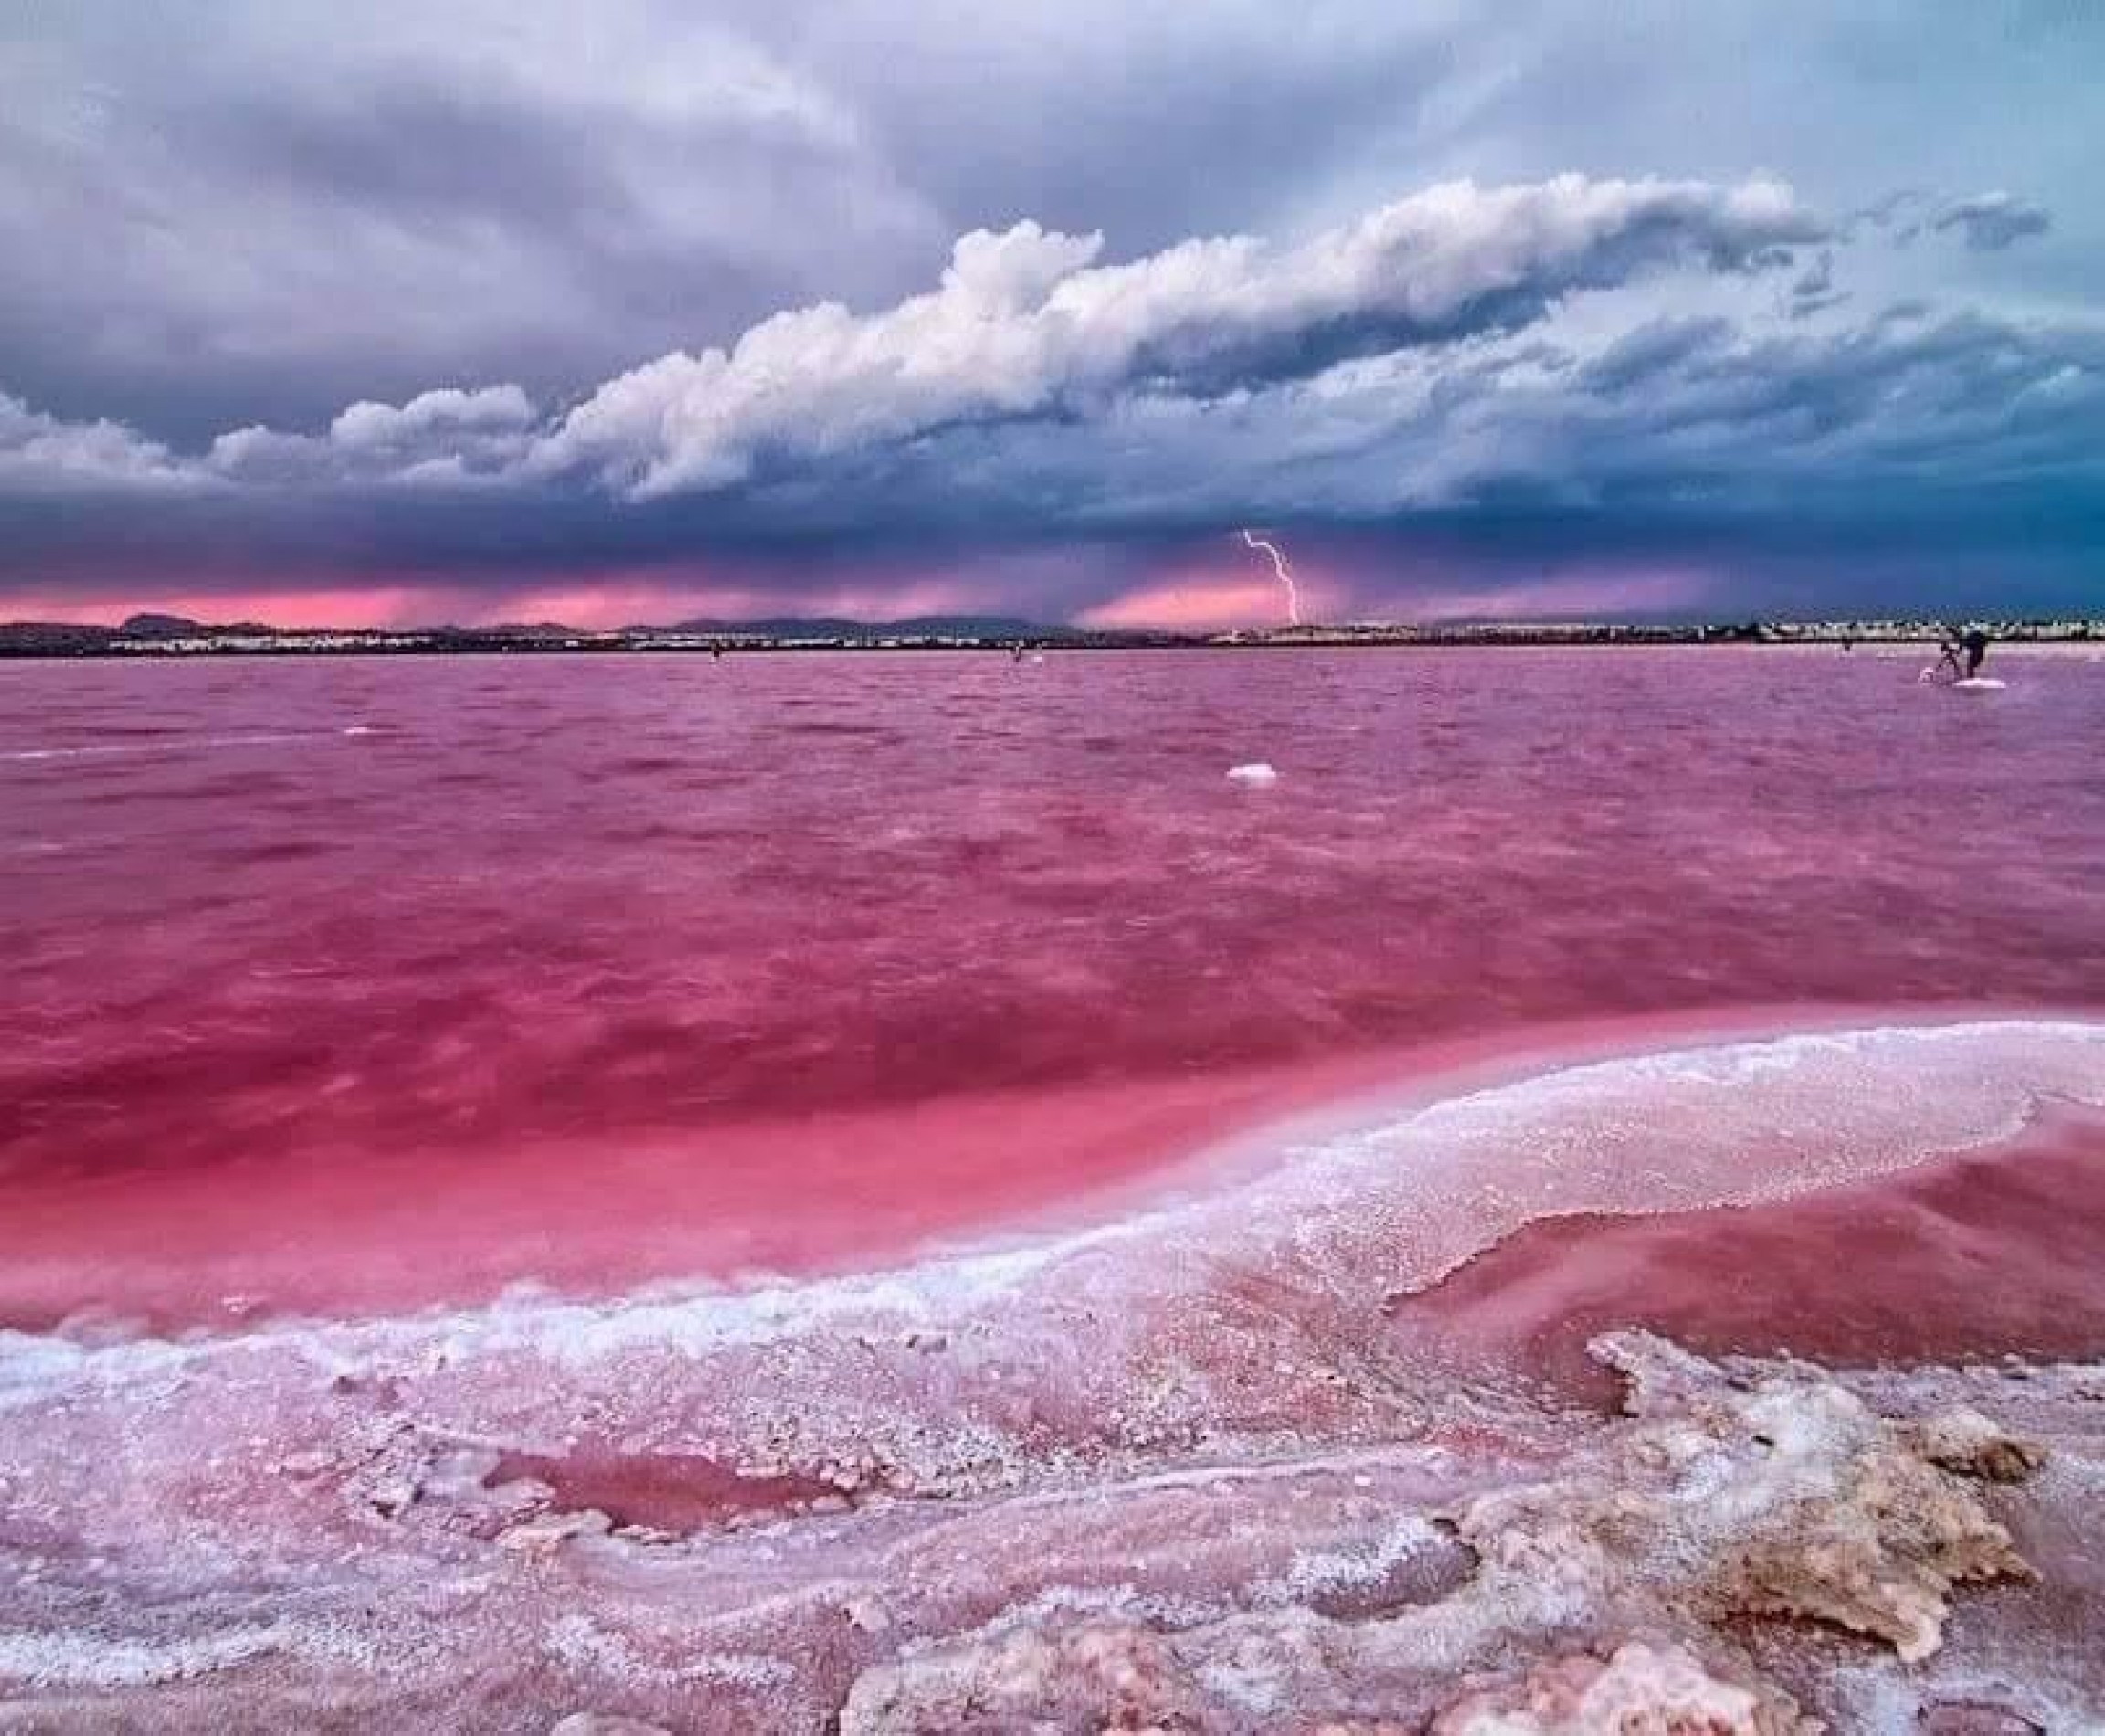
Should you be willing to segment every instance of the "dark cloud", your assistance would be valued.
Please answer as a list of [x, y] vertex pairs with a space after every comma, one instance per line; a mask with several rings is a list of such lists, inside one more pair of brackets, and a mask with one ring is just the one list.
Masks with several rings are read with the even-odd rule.
[[1788, 317], [1794, 321], [1804, 320], [1846, 303], [1853, 299], [1850, 292], [1835, 289], [1834, 278], [1834, 249], [1822, 249], [1813, 264], [1807, 267], [1793, 281], [1789, 290], [1785, 309]]
[[354, 397], [408, 397], [438, 379], [509, 379], [558, 396], [633, 360], [820, 293], [883, 294], [955, 231], [862, 138], [859, 122], [820, 80], [735, 30], [636, 0], [589, 9], [464, 5], [443, 17], [355, 0], [321, 13], [234, 3], [203, 13], [90, 4], [49, 12], [39, 38], [0, 42], [0, 383], [71, 420], [110, 415], [177, 439], [246, 422], [312, 423]]
[[0, 383], [69, 419], [114, 416], [166, 439], [194, 439], [238, 423], [312, 424], [354, 396], [407, 398], [436, 379], [516, 381], [539, 397], [563, 397], [651, 355], [724, 340], [776, 310], [821, 299], [882, 304], [928, 279], [957, 233], [1020, 220], [1099, 232], [1127, 256], [1198, 233], [1306, 223], [1310, 196], [1364, 141], [1400, 129], [1465, 62], [1477, 30], [1460, 18], [1401, 21], [1364, 4], [1317, 9], [1308, 29], [1282, 34], [1271, 8], [1237, 3], [1147, 18], [1108, 0], [1027, 12], [945, 3], [903, 14], [862, 0], [730, 0], [703, 13], [663, 0], [613, 0], [585, 9], [469, 0], [441, 16], [367, 0], [320, 7], [234, 0], [202, 14], [87, 1], [44, 14], [32, 40], [0, 43]]
[[721, 491], [967, 424], [1057, 418], [1093, 422], [1136, 392], [1203, 400], [1313, 376], [1344, 360], [1518, 330], [1577, 291], [1611, 288], [1683, 261], [1715, 271], [1748, 270], [1790, 242], [1818, 239], [1823, 228], [1775, 183], [1593, 182], [1569, 175], [1539, 185], [1484, 189], [1465, 183], [1427, 190], [1286, 248], [1243, 236], [1190, 240], [1128, 262], [1101, 264], [1102, 237], [1052, 233], [1031, 222], [961, 237], [936, 288], [865, 315], [830, 302], [770, 317], [725, 349], [672, 354], [608, 382], [546, 426], [519, 386], [426, 390], [399, 407], [361, 400], [313, 437], [252, 426], [220, 434], [194, 464], [173, 463], [159, 442], [12, 408], [9, 471], [22, 492], [37, 488], [37, 464], [48, 459], [56, 484], [91, 459], [113, 487], [131, 471], [159, 484], [171, 466], [202, 486], [232, 482], [556, 481], [576, 473], [634, 498]]
[[[1831, 599], [1892, 600], [1934, 567], [1930, 595], [2000, 573], [2037, 598], [2068, 595], [2105, 553], [2105, 340], [2083, 328], [1900, 312], [1826, 334], [1753, 335], [1716, 316], [1654, 321], [1585, 355], [1529, 339], [1473, 340], [1454, 353], [1401, 355], [1216, 401], [1140, 395], [1092, 418], [947, 426], [914, 439], [857, 446], [716, 491], [636, 501], [543, 482], [486, 498], [469, 489], [385, 487], [328, 453], [328, 486], [113, 494], [90, 516], [60, 498], [21, 518], [6, 576], [107, 588], [147, 549], [160, 564], [329, 587], [349, 572], [504, 594], [581, 573], [726, 574], [789, 599], [820, 591], [854, 569], [1013, 571], [1029, 589], [1000, 599], [1043, 614], [1101, 604], [1157, 560], [1218, 539], [1221, 525], [1251, 513], [1397, 585], [1465, 563], [1469, 570], [1523, 575], [1592, 562], [1724, 573], [1729, 597], [1825, 574]], [[377, 450], [457, 438], [470, 405], [368, 411]], [[1086, 558], [1002, 567], [1034, 551], [1086, 551]], [[507, 406], [482, 412], [487, 435], [507, 436]]]
[[1192, 235], [1245, 230], [1295, 237], [1406, 186], [1459, 175], [1531, 182], [1562, 171], [1731, 179], [1772, 168], [1839, 212], [1918, 178], [1962, 187], [1984, 170], [2044, 199], [2088, 185], [2080, 68], [2101, 37], [2079, 17], [2011, 22], [1955, 9], [1937, 25], [1793, 0], [1702, 8], [1639, 4], [1609, 19], [1572, 0], [1396, 7], [1362, 0], [1311, 0], [1290, 31], [1258, 0], [1143, 12], [1111, 0], [1021, 9], [945, 0], [904, 11], [876, 0], [612, 0], [587, 8], [472, 0], [437, 12], [366, 0], [230, 0], [205, 10], [80, 0], [0, 36], [0, 382], [69, 420], [111, 416], [174, 439], [249, 422], [311, 425], [354, 397], [407, 397], [437, 380], [512, 380], [557, 398], [652, 355], [722, 342], [774, 310], [827, 298], [878, 305], [928, 280], [954, 235], [1034, 217], [1050, 228], [1104, 233], [1112, 254], [1130, 258]]
[[[2071, 554], [2094, 532], [2065, 499], [2096, 484], [2098, 358], [2079, 318], [2105, 240], [2086, 206], [2094, 142], [2084, 101], [2105, 26], [2079, 8], [1838, 12], [1810, 0], [1601, 10], [1574, 1], [1311, 1], [1289, 29], [1259, 0], [1146, 14], [1110, 0], [1022, 10], [941, 0], [905, 12], [875, 0], [612, 0], [587, 9], [485, 0], [423, 12], [375, 1], [232, 0], [202, 12], [84, 0], [0, 34], [0, 586], [125, 588], [156, 569], [319, 586], [387, 576], [463, 585], [726, 562], [773, 586], [869, 559], [971, 563], [1079, 607], [1178, 543], [1253, 513], [1382, 563], [1422, 537], [1470, 562], [1669, 556], [1646, 525], [1729, 567], [1705, 526], [1727, 526], [1747, 559], [1820, 564], [1805, 537], [1935, 563], [1910, 524]], [[1730, 203], [1769, 170], [1791, 177], [1804, 208], [1846, 214], [1825, 238], [1804, 215]], [[1964, 247], [1891, 244], [1941, 231]]]
[[1962, 230], [1967, 246], [1975, 251], [1999, 251], [2024, 238], [2044, 235], [2051, 228], [2050, 214], [2043, 207], [2004, 192], [1994, 192], [1959, 200], [1945, 206], [1930, 221], [1930, 227], [1940, 232]]

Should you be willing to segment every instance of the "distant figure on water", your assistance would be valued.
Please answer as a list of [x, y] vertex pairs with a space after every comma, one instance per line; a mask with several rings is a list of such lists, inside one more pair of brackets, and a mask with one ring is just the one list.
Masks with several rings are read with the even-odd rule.
[[1924, 679], [1934, 678], [1952, 683], [1962, 680], [1962, 649], [1958, 630], [1947, 627], [1941, 635], [1939, 645], [1939, 662], [1933, 670], [1926, 672]]
[[1958, 643], [1964, 655], [1964, 678], [1971, 679], [1977, 675], [1982, 666], [1990, 640], [1989, 633], [1978, 625], [1968, 627], [1958, 638]]
[[1946, 627], [1941, 638], [1938, 665], [1933, 672], [1937, 678], [1954, 683], [1977, 678], [1991, 640], [1988, 631], [1977, 625], [1962, 629], [1954, 625]]

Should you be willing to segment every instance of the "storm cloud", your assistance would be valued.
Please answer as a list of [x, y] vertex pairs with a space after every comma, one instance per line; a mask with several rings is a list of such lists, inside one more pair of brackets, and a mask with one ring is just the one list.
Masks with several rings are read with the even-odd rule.
[[2089, 287], [2101, 260], [2075, 73], [2105, 31], [2057, 7], [1923, 22], [1798, 5], [1638, 11], [1618, 24], [1578, 5], [1317, 5], [1292, 34], [1254, 3], [1142, 21], [1104, 0], [1053, 10], [724, 4], [702, 14], [640, 0], [595, 8], [223, 5], [186, 18], [88, 1], [0, 33], [0, 612], [201, 594], [418, 590], [412, 612], [500, 613], [522, 598], [679, 590], [794, 600], [933, 583], [1020, 613], [1086, 612], [1217, 545], [1222, 526], [1258, 517], [1332, 555], [1334, 598], [1387, 608], [1437, 566], [1446, 595], [1571, 597], [1561, 574], [1641, 566], [1659, 582], [1621, 591], [1731, 609], [1825, 572], [1843, 608], [1877, 567], [1902, 589], [1960, 582], [1938, 551], [1976, 548], [2026, 605], [2066, 598], [2098, 572], [2101, 354]]
[[788, 466], [906, 441], [955, 424], [1048, 418], [1093, 420], [1137, 393], [1209, 399], [1317, 376], [1351, 358], [1513, 332], [1540, 319], [1559, 300], [1681, 261], [1720, 271], [1748, 271], [1825, 229], [1778, 184], [1597, 183], [1569, 175], [1541, 185], [1484, 189], [1465, 183], [1424, 191], [1286, 249], [1247, 236], [1194, 239], [1129, 263], [1098, 264], [1104, 237], [1059, 235], [1031, 222], [959, 238], [937, 288], [867, 316], [830, 302], [769, 317], [725, 349], [669, 355], [609, 381], [546, 424], [519, 385], [427, 389], [399, 406], [361, 399], [312, 436], [254, 425], [218, 434], [195, 461], [114, 424], [69, 425], [10, 400], [0, 439], [25, 486], [91, 478], [122, 483], [536, 482], [576, 473], [631, 500], [728, 488], [753, 479], [763, 460]]
[[2049, 213], [2037, 205], [1998, 191], [1952, 202], [1932, 218], [1930, 227], [1939, 231], [1959, 230], [1964, 237], [1967, 247], [1978, 251], [1999, 251], [2026, 238], [2045, 235], [2052, 226]]
[[1716, 269], [1740, 270], [1781, 245], [1819, 238], [1822, 228], [1773, 183], [1723, 189], [1695, 183], [1594, 183], [1571, 175], [1539, 186], [1484, 189], [1460, 183], [1403, 199], [1289, 249], [1242, 236], [1190, 241], [1126, 265], [1095, 265], [1103, 237], [1052, 234], [1031, 223], [960, 238], [938, 289], [863, 319], [836, 302], [776, 317], [746, 333], [731, 350], [669, 356], [608, 384], [569, 414], [535, 455], [543, 466], [585, 463], [614, 484], [643, 497], [746, 480], [763, 452], [794, 459], [909, 438], [953, 423], [1089, 411], [1142, 389], [1195, 397], [1316, 374], [1342, 360], [1524, 326], [1568, 292], [1617, 284], [1652, 265], [1695, 258]]

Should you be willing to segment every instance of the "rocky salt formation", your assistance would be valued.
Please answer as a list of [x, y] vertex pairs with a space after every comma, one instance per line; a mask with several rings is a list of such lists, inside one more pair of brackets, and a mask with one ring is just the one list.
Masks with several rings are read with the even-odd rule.
[[[295, 1603], [204, 1593], [196, 1614], [239, 1628], [178, 1639], [172, 1608], [131, 1632], [100, 1590], [67, 1591], [32, 1566], [3, 1601], [46, 1636], [0, 1635], [0, 1676], [43, 1731], [159, 1728], [284, 1727], [314, 1702], [339, 1707], [348, 1729], [377, 1724], [411, 1679], [490, 1697], [466, 1728], [600, 1731], [1103, 1731], [1567, 1733], [1605, 1729], [1707, 1736], [1792, 1736], [1807, 1730], [2019, 1730], [2050, 1701], [1981, 1675], [1982, 1650], [1941, 1678], [1899, 1667], [1936, 1650], [1959, 1587], [2028, 1571], [1990, 1501], [2030, 1511], [2034, 1484], [2056, 1483], [2059, 1531], [2089, 1523], [2100, 1370], [1865, 1379], [1792, 1361], [1710, 1361], [1645, 1333], [1596, 1341], [1627, 1384], [1627, 1415], [1590, 1424], [1560, 1453], [1498, 1466], [1400, 1443], [1338, 1455], [1317, 1443], [1281, 1443], [1281, 1456], [950, 1502], [933, 1498], [640, 1542], [600, 1513], [548, 1510], [546, 1487], [432, 1474], [386, 1511], [362, 1481], [339, 1491], [373, 1546], [341, 1601], [312, 1585]], [[2068, 1449], [2051, 1459], [1993, 1419], [2006, 1401]], [[2058, 1590], [2080, 1622], [2100, 1604], [2064, 1561]], [[280, 1456], [289, 1487], [326, 1495], [326, 1471]], [[2093, 1689], [2064, 1678], [2053, 1705], [2097, 1703]], [[400, 1457], [378, 1453], [371, 1474], [399, 1481]], [[1831, 1692], [1837, 1657], [1859, 1686]]]
[[[43, 1731], [291, 1727], [316, 1703], [339, 1708], [344, 1728], [378, 1728], [412, 1682], [434, 1707], [483, 1697], [462, 1730], [547, 1729], [576, 1708], [564, 1736], [599, 1731], [1100, 1731], [1571, 1733], [1601, 1729], [1755, 1736], [1811, 1730], [2020, 1730], [2047, 1706], [2105, 1704], [2100, 1687], [2009, 1625], [1941, 1678], [1899, 1665], [1935, 1654], [1961, 1586], [2028, 1572], [2004, 1522], [2035, 1511], [2039, 1485], [2059, 1504], [2049, 1532], [2079, 1535], [2097, 1521], [2101, 1370], [1841, 1377], [1805, 1362], [1704, 1360], [1649, 1333], [1619, 1333], [1594, 1345], [1627, 1384], [1627, 1414], [1579, 1423], [1557, 1452], [1280, 1438], [1273, 1454], [1131, 1470], [1101, 1463], [1013, 1493], [877, 1500], [672, 1535], [551, 1506], [547, 1484], [483, 1481], [497, 1455], [456, 1445], [425, 1464], [380, 1430], [338, 1464], [278, 1452], [280, 1496], [342, 1507], [345, 1577], [304, 1568], [295, 1594], [259, 1593], [249, 1573], [172, 1601], [158, 1586], [122, 1593], [100, 1566], [0, 1550], [0, 1681]], [[2035, 1613], [2086, 1627], [2105, 1599], [2064, 1555]], [[1993, 1419], [2008, 1406], [2058, 1444], [2053, 1458]]]
[[[1268, 1716], [1222, 1702], [1251, 1694], [1253, 1675], [1294, 1648], [1283, 1627], [1260, 1645], [1249, 1635], [1235, 1654], [1199, 1663], [1171, 1639], [1127, 1628], [1091, 1626], [1059, 1635], [1016, 1633], [1000, 1638], [978, 1659], [958, 1653], [925, 1666], [883, 1671], [860, 1685], [842, 1722], [843, 1736], [996, 1730], [1190, 1731], [1278, 1729], [1282, 1720], [1317, 1736], [1598, 1736], [1599, 1732], [1655, 1732], [1657, 1736], [1808, 1736], [1819, 1728], [1781, 1690], [1735, 1664], [1706, 1663], [1683, 1646], [1628, 1641], [1605, 1657], [1572, 1654], [1536, 1666], [1519, 1678], [1469, 1688], [1426, 1721], [1427, 1693], [1409, 1693], [1385, 1709], [1326, 1715], [1285, 1703]], [[1305, 1630], [1300, 1643], [1312, 1656], [1326, 1650], [1320, 1635]]]
[[[1717, 1367], [1646, 1334], [1626, 1334], [1600, 1341], [1599, 1352], [1631, 1379], [1631, 1408], [1647, 1425], [1634, 1443], [1641, 1457], [1659, 1455], [1681, 1481], [1675, 1550], [1699, 1539], [1712, 1552], [1698, 1590], [1720, 1613], [1797, 1615], [1828, 1622], [1888, 1641], [1906, 1661], [1920, 1660], [1939, 1648], [1952, 1587], [1964, 1582], [2026, 1577], [2031, 1571], [1962, 1474], [2011, 1481], [2038, 1464], [2039, 1453], [1974, 1413], [1952, 1413], [1917, 1425], [1896, 1425], [1818, 1371], [1793, 1369], [1751, 1384], [1721, 1380]], [[1704, 1484], [1715, 1491], [1707, 1502], [1694, 1498]]]
[[[1961, 1583], [2028, 1575], [2007, 1531], [1983, 1508], [1972, 1478], [2024, 1476], [2040, 1454], [1973, 1411], [1903, 1424], [1882, 1417], [1820, 1370], [1792, 1364], [1738, 1374], [1646, 1333], [1600, 1339], [1595, 1351], [1627, 1378], [1631, 1418], [1575, 1455], [1566, 1475], [1480, 1497], [1447, 1519], [1477, 1561], [1467, 1583], [1440, 1601], [1357, 1620], [1330, 1619], [1304, 1607], [1243, 1614], [1169, 1634], [1134, 1624], [1022, 1625], [951, 1643], [865, 1673], [851, 1691], [841, 1725], [848, 1736], [973, 1729], [1265, 1731], [1290, 1715], [1315, 1730], [1431, 1729], [1446, 1736], [1624, 1731], [1782, 1736], [1818, 1727], [1710, 1624], [1744, 1614], [1811, 1618], [1876, 1637], [1911, 1662], [1937, 1650], [1952, 1590]], [[1508, 1658], [1543, 1660], [1454, 1693], [1456, 1680]], [[1616, 1640], [1634, 1630], [1668, 1637]]]
[[2044, 1462], [2044, 1451], [2036, 1445], [2012, 1436], [1980, 1413], [1966, 1407], [1954, 1407], [1910, 1426], [1903, 1432], [1913, 1453], [1944, 1469], [1994, 1482], [2018, 1482], [2031, 1475]]
[[1430, 1736], [1592, 1736], [1597, 1732], [1652, 1732], [1658, 1736], [1802, 1736], [1818, 1729], [1785, 1693], [1743, 1671], [1703, 1662], [1683, 1646], [1631, 1641], [1603, 1659], [1588, 1654], [1561, 1657], [1532, 1668], [1520, 1681], [1474, 1691], [1441, 1713], [1432, 1723]]

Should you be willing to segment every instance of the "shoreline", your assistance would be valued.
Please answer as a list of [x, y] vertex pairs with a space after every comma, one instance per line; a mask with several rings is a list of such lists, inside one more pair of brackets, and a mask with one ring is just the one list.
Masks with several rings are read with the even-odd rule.
[[[247, 1333], [268, 1322], [319, 1318], [378, 1320], [491, 1307], [522, 1293], [579, 1307], [687, 1293], [731, 1296], [797, 1286], [880, 1282], [920, 1267], [998, 1261], [1119, 1233], [1283, 1174], [1299, 1151], [1438, 1106], [1621, 1062], [1837, 1033], [2044, 1023], [2100, 1027], [2100, 1010], [2008, 1003], [1929, 1005], [1783, 1003], [1569, 1020], [1338, 1056], [1314, 1066], [1247, 1069], [1225, 1075], [1051, 1092], [971, 1093], [894, 1112], [850, 1111], [798, 1124], [763, 1121], [663, 1131], [597, 1149], [560, 1144], [506, 1149], [477, 1162], [430, 1150], [310, 1152], [306, 1160], [50, 1180], [16, 1174], [0, 1329], [36, 1335], [64, 1331], [67, 1320], [124, 1320], [150, 1335]], [[799, 1217], [791, 1240], [767, 1239], [784, 1170], [831, 1208]], [[1052, 1162], [987, 1164], [985, 1151], [1028, 1124]], [[312, 1236], [325, 1227], [331, 1257], [316, 1261]]]

